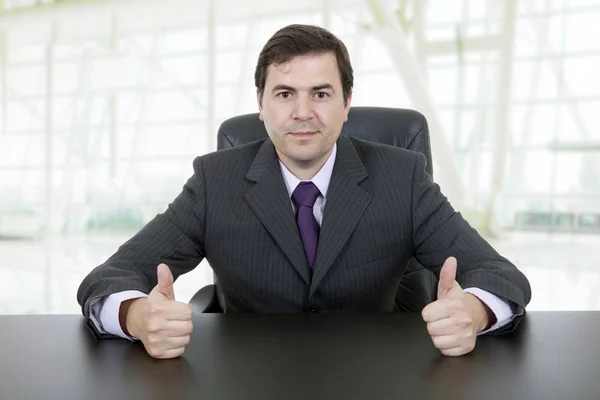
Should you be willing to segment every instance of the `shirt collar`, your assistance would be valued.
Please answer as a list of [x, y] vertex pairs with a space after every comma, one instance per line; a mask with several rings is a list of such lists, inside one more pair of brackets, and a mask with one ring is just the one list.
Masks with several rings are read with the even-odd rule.
[[[322, 196], [326, 198], [328, 187], [330, 183], [337, 152], [337, 143], [335, 143], [332, 151], [328, 159], [322, 167], [312, 179], [308, 180], [317, 186]], [[293, 192], [302, 180], [299, 179], [289, 171], [287, 167], [280, 161], [279, 162], [282, 174], [285, 182], [289, 197], [291, 198]]]

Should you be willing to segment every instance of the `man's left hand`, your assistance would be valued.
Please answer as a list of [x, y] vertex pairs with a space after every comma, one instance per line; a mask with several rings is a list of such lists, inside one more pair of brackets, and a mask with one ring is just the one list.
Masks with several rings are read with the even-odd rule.
[[431, 303], [422, 310], [422, 317], [427, 324], [427, 328], [435, 346], [446, 356], [459, 356], [471, 352], [475, 346], [477, 334], [493, 324], [489, 323], [495, 318], [490, 309], [480, 300], [475, 296], [464, 291], [456, 281], [457, 259], [449, 256], [442, 267], [438, 287], [437, 300]]

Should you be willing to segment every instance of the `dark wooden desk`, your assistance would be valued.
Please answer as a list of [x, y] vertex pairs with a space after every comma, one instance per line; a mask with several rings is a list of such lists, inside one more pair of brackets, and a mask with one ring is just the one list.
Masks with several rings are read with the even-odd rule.
[[80, 316], [0, 316], [0, 399], [18, 400], [23, 399], [167, 399], [188, 398], [214, 400], [361, 399], [373, 400], [396, 399], [512, 399], [575, 400], [600, 399], [600, 312], [535, 312], [529, 314], [517, 332], [505, 337], [481, 337], [473, 354], [457, 358], [443, 357], [433, 346], [419, 315], [409, 314], [365, 315], [343, 315], [323, 314], [268, 316], [246, 315], [196, 315], [192, 342], [183, 357], [175, 360], [155, 360], [146, 354], [143, 345], [119, 339], [95, 341]]

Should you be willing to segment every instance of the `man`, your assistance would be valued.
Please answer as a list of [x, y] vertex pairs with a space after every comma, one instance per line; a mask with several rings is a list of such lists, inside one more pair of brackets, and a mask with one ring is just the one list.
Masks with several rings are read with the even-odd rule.
[[276, 32], [260, 52], [255, 73], [258, 107], [270, 139], [197, 157], [194, 163], [194, 173], [175, 200], [105, 262], [86, 277], [78, 290], [78, 301], [100, 335], [141, 339], [151, 357], [172, 358], [183, 354], [193, 328], [191, 306], [174, 301], [173, 280], [196, 267], [205, 256], [218, 277], [225, 302], [225, 311], [264, 313], [320, 311], [393, 312], [395, 294], [408, 260], [414, 257], [439, 277], [438, 297], [421, 312], [435, 346], [445, 355], [458, 356], [473, 350], [478, 333], [498, 332], [514, 329], [531, 297], [528, 279], [508, 261], [499, 255], [455, 212], [425, 170], [425, 157], [407, 150], [339, 136], [352, 101], [353, 73], [346, 46], [328, 31], [314, 26], [291, 25]]

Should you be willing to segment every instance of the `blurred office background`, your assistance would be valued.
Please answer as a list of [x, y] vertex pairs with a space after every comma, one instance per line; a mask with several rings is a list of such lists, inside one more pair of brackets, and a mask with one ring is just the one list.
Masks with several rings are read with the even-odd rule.
[[[79, 313], [75, 293], [84, 275], [111, 255], [118, 246], [168, 205], [191, 174], [193, 157], [215, 150], [218, 124], [231, 116], [257, 111], [252, 71], [263, 43], [278, 29], [290, 23], [314, 23], [330, 29], [348, 45], [355, 70], [354, 104], [418, 109], [428, 118], [432, 138], [435, 177], [453, 203], [492, 244], [526, 273], [533, 285], [532, 310], [600, 309], [600, 22], [600, 0], [168, 0], [3, 0], [0, 6], [0, 313]], [[187, 301], [197, 289], [212, 281], [211, 269], [205, 262], [175, 283], [178, 300]]]

